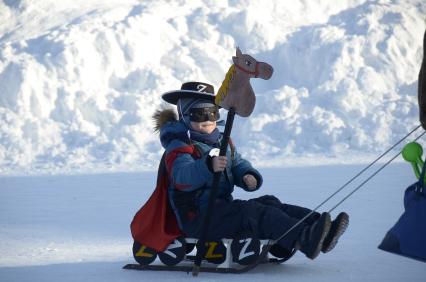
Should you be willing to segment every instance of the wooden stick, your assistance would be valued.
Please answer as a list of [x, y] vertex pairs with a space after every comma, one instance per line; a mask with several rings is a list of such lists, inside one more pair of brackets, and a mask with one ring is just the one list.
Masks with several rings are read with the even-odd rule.
[[[206, 240], [214, 205], [219, 189], [219, 184], [222, 172], [214, 172], [212, 188], [210, 193], [209, 198], [207, 209], [202, 225], [200, 237], [197, 245], [201, 249], [197, 249], [196, 257], [194, 263], [192, 271], [193, 276], [197, 276], [200, 271], [202, 256], [205, 252], [205, 246]], [[221, 142], [220, 151], [219, 156], [226, 156], [227, 149], [235, 115], [235, 110], [232, 106], [228, 112], [225, 127], [223, 138]]]

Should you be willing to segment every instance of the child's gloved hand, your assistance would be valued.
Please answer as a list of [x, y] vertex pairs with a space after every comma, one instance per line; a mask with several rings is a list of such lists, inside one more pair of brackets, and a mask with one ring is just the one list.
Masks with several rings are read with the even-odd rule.
[[227, 163], [227, 157], [225, 156], [217, 156], [212, 158], [212, 167], [214, 172], [219, 172], [223, 171], [226, 167]]
[[257, 181], [255, 177], [254, 176], [250, 174], [247, 174], [243, 176], [243, 180], [248, 189], [252, 190], [256, 189], [257, 185]]

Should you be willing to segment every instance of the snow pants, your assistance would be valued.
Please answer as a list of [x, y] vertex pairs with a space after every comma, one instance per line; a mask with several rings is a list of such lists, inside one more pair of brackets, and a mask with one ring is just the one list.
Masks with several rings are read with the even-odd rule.
[[[233, 238], [241, 234], [245, 234], [250, 233], [260, 239], [277, 239], [292, 227], [301, 219], [310, 213], [310, 209], [298, 206], [283, 203], [275, 197], [270, 195], [266, 195], [258, 198], [247, 200], [236, 200], [230, 201], [218, 200], [215, 204], [208, 232], [208, 239], [212, 240], [216, 240], [224, 238]], [[319, 213], [315, 212], [278, 242], [279, 245], [289, 250], [293, 248], [295, 243], [298, 238], [301, 231], [306, 225], [310, 225], [320, 217]], [[185, 220], [182, 231], [189, 237], [199, 238], [201, 233], [202, 223], [204, 217], [204, 213], [200, 213], [190, 220]]]

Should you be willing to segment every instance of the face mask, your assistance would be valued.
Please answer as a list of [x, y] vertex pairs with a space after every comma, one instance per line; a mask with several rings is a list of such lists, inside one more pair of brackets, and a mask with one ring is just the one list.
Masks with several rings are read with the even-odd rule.
[[217, 106], [213, 106], [215, 107], [201, 108], [191, 108], [189, 111], [189, 115], [190, 121], [197, 122], [212, 121], [216, 121], [220, 118], [219, 109]]

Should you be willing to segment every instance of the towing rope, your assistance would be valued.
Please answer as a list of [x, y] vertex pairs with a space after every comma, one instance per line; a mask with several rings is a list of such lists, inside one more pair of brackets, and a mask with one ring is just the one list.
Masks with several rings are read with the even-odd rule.
[[[355, 188], [332, 208], [328, 211], [329, 213], [331, 212], [341, 204], [345, 201], [353, 194], [357, 191], [371, 179], [376, 175], [388, 165], [401, 154], [401, 151], [395, 155], [387, 162], [378, 169], [370, 176], [358, 186]], [[415, 138], [413, 142], [416, 141], [422, 137], [426, 132], [425, 130], [422, 134]]]
[[[339, 188], [322, 202], [318, 205], [309, 213], [304, 217], [297, 222], [288, 230], [282, 235], [275, 240], [271, 240], [271, 245], [276, 243], [283, 238], [298, 226], [306, 219], [310, 216], [326, 203], [339, 193], [346, 187], [362, 174], [387, 154], [402, 142], [418, 129], [422, 126], [419, 125], [416, 127], [401, 139], [382, 154], [366, 167], [358, 173], [347, 182]], [[369, 177], [359, 185], [355, 188], [332, 208], [328, 212], [332, 211], [340, 205], [362, 187], [371, 179], [376, 175], [394, 160], [398, 157], [401, 152], [400, 150], [398, 153], [382, 166], [377, 170]], [[426, 132], [425, 130], [422, 134], [415, 138], [413, 142], [416, 141], [424, 135]]]

